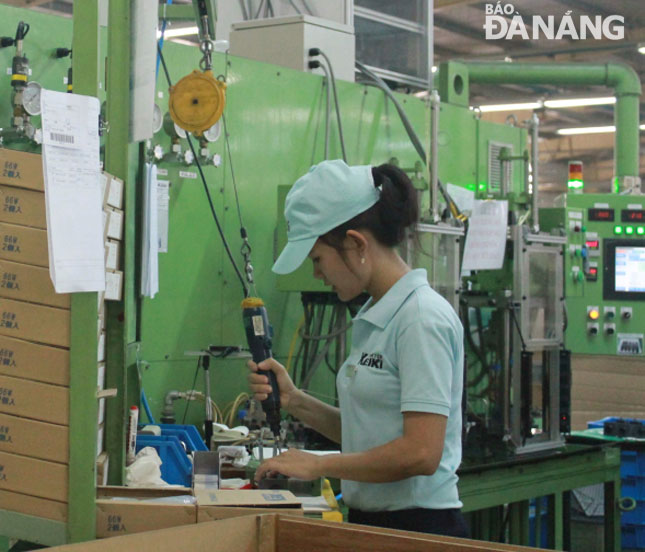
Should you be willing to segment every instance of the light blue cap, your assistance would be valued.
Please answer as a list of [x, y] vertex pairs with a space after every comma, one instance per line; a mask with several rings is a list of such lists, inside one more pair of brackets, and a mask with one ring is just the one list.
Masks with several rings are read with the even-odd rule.
[[279, 274], [287, 274], [297, 269], [308, 255], [318, 238], [373, 206], [379, 200], [380, 192], [375, 186], [370, 166], [348, 166], [343, 160], [331, 160], [312, 166], [308, 173], [297, 180], [286, 197], [285, 208], [288, 242], [273, 266], [272, 270]]

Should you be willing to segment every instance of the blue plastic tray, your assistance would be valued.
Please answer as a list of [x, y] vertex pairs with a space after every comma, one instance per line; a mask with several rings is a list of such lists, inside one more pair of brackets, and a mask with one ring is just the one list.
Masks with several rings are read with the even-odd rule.
[[175, 436], [158, 436], [138, 435], [136, 445], [136, 453], [146, 446], [150, 446], [156, 449], [162, 461], [161, 470], [161, 477], [166, 483], [187, 486], [191, 486], [192, 468], [192, 463], [186, 454], [180, 440]]

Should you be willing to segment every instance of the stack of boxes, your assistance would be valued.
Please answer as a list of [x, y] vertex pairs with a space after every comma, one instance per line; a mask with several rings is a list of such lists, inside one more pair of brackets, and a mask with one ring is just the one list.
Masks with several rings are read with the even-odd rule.
[[[0, 148], [0, 508], [63, 522], [67, 521], [69, 447], [70, 323], [71, 295], [56, 293], [49, 275], [46, 210], [41, 155]], [[98, 294], [98, 396], [110, 394], [105, 390], [105, 300], [121, 300], [123, 274], [119, 270], [120, 243], [123, 233], [123, 182], [108, 175], [101, 175], [104, 186], [104, 224], [106, 267], [106, 291]], [[97, 464], [100, 483], [107, 478], [107, 456], [103, 451], [105, 397], [99, 403]]]
[[123, 224], [124, 220], [123, 205], [123, 198], [124, 184], [122, 180], [103, 171], [100, 178], [103, 200], [103, 234], [105, 246], [106, 288], [105, 293], [98, 293], [98, 383], [99, 405], [97, 440], [97, 484], [102, 485], [107, 485], [108, 467], [108, 457], [104, 449], [106, 396], [105, 387], [105, 373], [106, 329], [105, 322], [106, 316], [105, 301], [113, 300], [120, 301], [122, 297], [123, 274], [120, 268], [121, 243], [123, 239]]
[[1, 508], [66, 522], [68, 496], [70, 295], [56, 294], [49, 275], [44, 189], [41, 155], [0, 149], [0, 500]]

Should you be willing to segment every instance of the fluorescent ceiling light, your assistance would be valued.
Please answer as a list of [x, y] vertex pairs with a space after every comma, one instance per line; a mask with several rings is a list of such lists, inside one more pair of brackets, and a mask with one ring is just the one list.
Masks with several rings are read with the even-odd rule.
[[480, 112], [496, 112], [505, 111], [524, 110], [528, 110], [537, 109], [543, 106], [538, 102], [528, 102], [526, 103], [500, 104], [498, 105], [483, 105], [479, 106]]
[[483, 105], [479, 107], [482, 112], [496, 112], [503, 111], [526, 110], [538, 109], [543, 107], [552, 108], [562, 108], [579, 107], [601, 105], [611, 105], [616, 103], [616, 97], [599, 97], [597, 98], [578, 98], [555, 100], [549, 100], [521, 103], [490, 105]]
[[585, 98], [573, 99], [551, 100], [544, 100], [544, 106], [548, 108], [557, 108], [578, 107], [600, 105], [610, 105], [616, 103], [616, 97], [600, 97], [598, 98]]
[[[585, 134], [604, 133], [608, 133], [615, 132], [616, 128], [612, 125], [610, 126], [587, 127], [573, 128], [565, 128], [557, 130], [557, 134], [564, 135], [578, 135]], [[645, 124], [639, 126], [640, 130], [645, 130]]]
[[[164, 38], [171, 38], [176, 37], [193, 35], [197, 35], [199, 31], [197, 25], [192, 27], [188, 27], [173, 29], [166, 29], [164, 33]], [[157, 30], [157, 38], [161, 38], [161, 31]]]

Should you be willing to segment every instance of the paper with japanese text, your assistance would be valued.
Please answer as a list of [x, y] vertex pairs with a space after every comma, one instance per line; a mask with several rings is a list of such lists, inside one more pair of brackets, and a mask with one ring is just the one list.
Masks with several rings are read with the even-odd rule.
[[500, 269], [503, 265], [506, 244], [508, 211], [508, 202], [504, 200], [474, 200], [472, 213], [468, 220], [468, 231], [466, 239], [462, 266], [462, 270]]
[[57, 293], [100, 291], [105, 289], [105, 261], [102, 220], [102, 198], [100, 182], [100, 167], [98, 125], [100, 106], [97, 98], [75, 94], [62, 93], [43, 89], [41, 95], [43, 143], [42, 152], [48, 237], [50, 275]]

